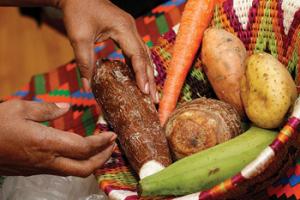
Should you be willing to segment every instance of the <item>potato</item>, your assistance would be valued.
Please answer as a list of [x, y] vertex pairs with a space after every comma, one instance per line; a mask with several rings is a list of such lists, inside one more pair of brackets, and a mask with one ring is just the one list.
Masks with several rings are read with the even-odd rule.
[[222, 29], [210, 28], [205, 31], [202, 46], [202, 59], [204, 66], [204, 70], [216, 94], [219, 99], [232, 105], [239, 113], [242, 118], [245, 115], [241, 98], [240, 91], [240, 82], [243, 75], [245, 71], [245, 62], [247, 55], [244, 45], [240, 39], [234, 35]]
[[291, 106], [294, 102], [297, 96], [296, 86], [291, 76], [285, 66], [279, 62], [276, 58], [269, 54], [265, 53], [256, 53], [249, 57], [246, 62], [246, 71], [241, 81], [241, 93], [242, 99], [247, 115], [252, 122], [258, 126], [264, 128], [276, 128], [280, 126], [283, 121], [286, 114]]

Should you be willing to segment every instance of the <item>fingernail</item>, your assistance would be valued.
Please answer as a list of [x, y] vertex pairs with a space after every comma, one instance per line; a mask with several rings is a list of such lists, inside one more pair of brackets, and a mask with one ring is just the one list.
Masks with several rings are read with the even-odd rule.
[[90, 83], [86, 78], [82, 78], [83, 90], [86, 92], [90, 92]]
[[159, 74], [157, 70], [156, 69], [155, 67], [154, 70], [154, 77], [158, 77]]
[[61, 103], [55, 103], [55, 105], [61, 109], [65, 109], [70, 107], [71, 106], [67, 103], [59, 102]]
[[114, 132], [106, 131], [101, 133], [104, 134], [108, 134], [110, 137], [110, 142], [113, 142], [117, 137], [117, 136]]
[[113, 145], [113, 151], [116, 151], [118, 146], [117, 145], [115, 142]]
[[148, 81], [145, 85], [145, 93], [148, 94], [149, 94], [149, 85]]
[[111, 142], [115, 141], [117, 137], [118, 136], [114, 134], [111, 138], [110, 141]]
[[160, 93], [156, 92], [156, 103], [159, 103], [160, 97], [159, 98], [159, 94]]

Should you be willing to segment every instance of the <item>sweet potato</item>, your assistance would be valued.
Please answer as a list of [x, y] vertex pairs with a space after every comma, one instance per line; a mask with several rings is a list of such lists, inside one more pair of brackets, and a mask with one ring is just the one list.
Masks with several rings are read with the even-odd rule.
[[210, 28], [205, 31], [203, 40], [202, 53], [202, 59], [204, 66], [204, 70], [215, 92], [219, 99], [232, 105], [239, 113], [242, 118], [245, 114], [241, 98], [241, 90], [240, 85], [241, 79], [245, 71], [245, 61], [247, 57], [247, 53], [243, 43], [239, 38], [232, 34], [222, 29]]

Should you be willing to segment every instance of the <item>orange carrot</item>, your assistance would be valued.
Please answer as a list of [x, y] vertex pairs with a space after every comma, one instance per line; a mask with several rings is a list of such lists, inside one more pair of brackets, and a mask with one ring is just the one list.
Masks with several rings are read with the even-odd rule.
[[167, 77], [163, 89], [163, 96], [159, 106], [159, 115], [161, 124], [163, 125], [169, 116], [171, 112], [175, 109], [181, 90], [193, 61], [196, 54], [198, 50], [205, 30], [208, 26], [212, 17], [215, 3], [215, 0], [188, 0], [185, 6], [180, 24], [179, 30], [176, 39], [173, 51], [173, 56], [170, 65], [167, 72]]

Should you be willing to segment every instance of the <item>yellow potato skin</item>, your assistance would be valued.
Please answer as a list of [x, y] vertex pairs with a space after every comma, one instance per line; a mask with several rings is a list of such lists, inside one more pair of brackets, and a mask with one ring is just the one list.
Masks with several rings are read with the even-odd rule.
[[296, 85], [288, 71], [283, 64], [280, 63], [276, 58], [269, 54], [265, 53], [255, 53], [246, 60], [246, 70], [241, 82], [241, 95], [247, 116], [253, 123], [262, 128], [266, 128], [270, 129], [279, 127], [283, 121], [286, 114], [296, 99], [297, 95]]

